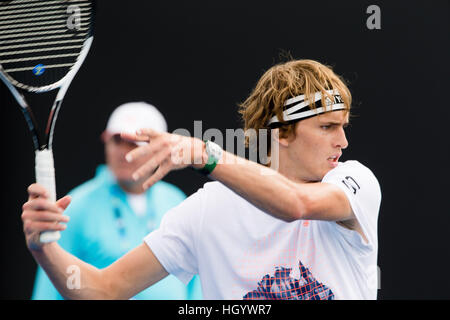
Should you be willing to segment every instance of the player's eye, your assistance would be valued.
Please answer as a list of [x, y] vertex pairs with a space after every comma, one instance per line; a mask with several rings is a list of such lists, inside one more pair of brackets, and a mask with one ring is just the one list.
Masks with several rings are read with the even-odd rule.
[[331, 127], [331, 125], [323, 125], [322, 124], [321, 129], [325, 130], [329, 130]]

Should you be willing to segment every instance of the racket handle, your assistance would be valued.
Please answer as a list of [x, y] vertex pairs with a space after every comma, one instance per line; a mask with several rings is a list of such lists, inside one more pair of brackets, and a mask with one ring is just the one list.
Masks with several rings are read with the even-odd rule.
[[[49, 194], [49, 200], [55, 202], [56, 200], [56, 194], [55, 173], [53, 155], [52, 150], [45, 149], [36, 151], [35, 166], [36, 182], [40, 184], [45, 187]], [[59, 240], [60, 236], [60, 231], [47, 231], [40, 234], [40, 242], [45, 243], [53, 242]]]

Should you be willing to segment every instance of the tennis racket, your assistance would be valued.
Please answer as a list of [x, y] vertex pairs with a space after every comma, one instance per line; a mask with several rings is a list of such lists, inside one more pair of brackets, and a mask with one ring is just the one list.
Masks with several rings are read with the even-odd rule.
[[[36, 182], [43, 185], [48, 191], [51, 200], [56, 201], [55, 173], [52, 146], [53, 135], [56, 121], [65, 93], [84, 60], [90, 48], [93, 38], [94, 2], [83, 0], [13, 0], [11, 1], [0, 1], [0, 77], [16, 99], [22, 111], [32, 135], [35, 152], [35, 166]], [[41, 132], [31, 109], [21, 91], [32, 93], [41, 93], [50, 91], [58, 88], [55, 100], [50, 111], [45, 131]], [[56, 241], [61, 237], [59, 231], [47, 231], [40, 234], [40, 241], [44, 243]], [[43, 106], [32, 107], [35, 112], [43, 112]], [[49, 110], [49, 104], [45, 110]]]

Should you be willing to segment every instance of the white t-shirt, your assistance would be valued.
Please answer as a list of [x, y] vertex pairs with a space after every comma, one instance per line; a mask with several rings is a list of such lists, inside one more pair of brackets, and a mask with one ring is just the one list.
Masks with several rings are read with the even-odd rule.
[[165, 215], [159, 229], [148, 235], [144, 240], [167, 271], [187, 283], [194, 274], [200, 274], [204, 299], [377, 299], [377, 221], [381, 198], [380, 188], [376, 178], [369, 169], [356, 161], [345, 161], [326, 174], [322, 182], [335, 184], [344, 191], [368, 241], [364, 240], [358, 232], [347, 229], [332, 221], [300, 220], [288, 223], [269, 215], [218, 182], [207, 183], [198, 191]]

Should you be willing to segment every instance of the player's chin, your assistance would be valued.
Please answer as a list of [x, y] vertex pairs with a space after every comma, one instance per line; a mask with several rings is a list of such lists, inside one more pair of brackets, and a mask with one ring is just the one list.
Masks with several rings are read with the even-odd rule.
[[337, 167], [337, 162], [336, 164], [327, 162], [327, 163], [322, 166], [317, 175], [319, 177], [318, 181], [321, 181], [326, 174], [330, 171]]

